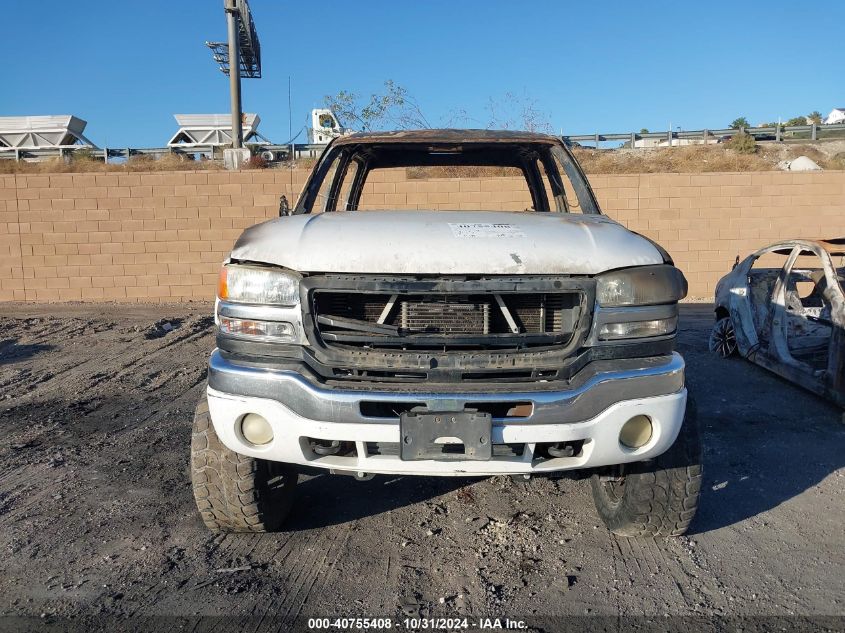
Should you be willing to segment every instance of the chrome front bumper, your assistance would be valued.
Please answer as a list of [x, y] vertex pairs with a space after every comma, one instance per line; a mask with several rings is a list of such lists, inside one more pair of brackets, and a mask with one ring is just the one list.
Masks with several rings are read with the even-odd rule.
[[[636, 461], [659, 455], [671, 446], [683, 422], [685, 408], [684, 361], [678, 353], [668, 357], [593, 362], [571, 384], [533, 383], [504, 390], [502, 385], [487, 385], [486, 391], [460, 384], [452, 387], [461, 391], [429, 391], [431, 385], [346, 387], [331, 388], [315, 384], [295, 372], [269, 369], [232, 363], [216, 350], [210, 359], [208, 397], [211, 419], [222, 442], [235, 452], [271, 460], [355, 472], [403, 474], [458, 475], [518, 474], [590, 467]], [[488, 461], [440, 460], [402, 461], [397, 455], [371, 454], [368, 443], [399, 444], [399, 418], [373, 417], [362, 414], [361, 403], [417, 403], [432, 411], [457, 411], [473, 403], [496, 403], [531, 404], [531, 414], [522, 418], [493, 418], [493, 443], [525, 445], [521, 455], [497, 456]], [[638, 449], [625, 448], [618, 441], [620, 427], [633, 416], [642, 414], [651, 417], [654, 431], [650, 442]], [[274, 441], [264, 446], [253, 446], [240, 435], [239, 422], [250, 411], [264, 416], [274, 429]], [[575, 456], [542, 459], [535, 455], [536, 443], [584, 441], [582, 450]], [[309, 439], [348, 441], [356, 446], [353, 454], [328, 456], [318, 455], [310, 448]]]

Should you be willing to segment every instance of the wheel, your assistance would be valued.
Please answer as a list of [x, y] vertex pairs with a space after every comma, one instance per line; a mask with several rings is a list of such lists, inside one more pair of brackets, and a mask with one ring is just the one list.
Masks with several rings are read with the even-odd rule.
[[214, 532], [264, 532], [277, 530], [288, 515], [292, 504], [297, 475], [290, 466], [276, 462], [248, 457], [234, 452], [223, 445], [216, 434], [210, 417], [206, 398], [204, 394], [195, 411], [191, 444], [191, 468], [193, 492], [198, 509], [206, 526]]
[[668, 451], [654, 459], [613, 467], [592, 475], [591, 486], [597, 512], [604, 523], [614, 533], [625, 537], [680, 536], [686, 532], [697, 510], [702, 477], [700, 441], [694, 403], [688, 399], [686, 416], [678, 437]]
[[734, 328], [730, 317], [724, 317], [717, 320], [712, 329], [709, 340], [709, 351], [719, 353], [724, 359], [736, 354], [737, 346]]

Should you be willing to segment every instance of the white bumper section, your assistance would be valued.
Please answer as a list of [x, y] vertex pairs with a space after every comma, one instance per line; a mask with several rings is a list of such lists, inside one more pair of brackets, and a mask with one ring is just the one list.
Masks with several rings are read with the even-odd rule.
[[[668, 395], [620, 401], [589, 420], [563, 424], [493, 423], [493, 444], [525, 444], [523, 455], [495, 456], [490, 461], [454, 460], [445, 461], [435, 460], [402, 461], [398, 455], [368, 454], [367, 443], [399, 443], [400, 434], [398, 421], [374, 420], [370, 422], [328, 422], [305, 418], [275, 400], [229, 394], [207, 388], [208, 404], [216, 433], [226, 446], [237, 453], [280, 462], [358, 473], [365, 473], [449, 476], [539, 473], [633, 462], [657, 456], [666, 451], [675, 440], [683, 422], [687, 396], [687, 389]], [[622, 425], [635, 415], [646, 415], [652, 420], [653, 434], [648, 443], [637, 449], [629, 449], [620, 444], [619, 435]], [[240, 435], [240, 419], [247, 413], [258, 413], [272, 425], [274, 439], [265, 446], [253, 446]], [[577, 441], [584, 440], [582, 451], [573, 457], [544, 458], [534, 457], [536, 443]], [[312, 451], [307, 438], [355, 443], [354, 455], [319, 456]]]

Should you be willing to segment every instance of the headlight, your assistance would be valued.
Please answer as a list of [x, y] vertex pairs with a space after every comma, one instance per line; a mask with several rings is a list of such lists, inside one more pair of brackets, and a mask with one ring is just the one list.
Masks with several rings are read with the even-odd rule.
[[652, 265], [619, 270], [597, 276], [596, 296], [599, 305], [606, 307], [654, 305], [677, 302], [687, 295], [687, 281], [680, 270], [670, 265]]
[[226, 265], [221, 268], [218, 289], [218, 297], [223, 300], [232, 302], [286, 306], [295, 306], [299, 304], [299, 288], [300, 276], [294, 273], [276, 269], [253, 266], [231, 265]]
[[598, 338], [601, 340], [611, 340], [650, 337], [666, 335], [674, 333], [677, 328], [677, 317], [671, 317], [669, 318], [634, 322], [612, 323], [603, 324], [599, 329]]

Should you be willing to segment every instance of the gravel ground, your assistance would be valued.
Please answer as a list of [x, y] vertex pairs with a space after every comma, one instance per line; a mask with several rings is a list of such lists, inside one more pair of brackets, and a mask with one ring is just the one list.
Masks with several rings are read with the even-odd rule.
[[742, 360], [719, 360], [705, 350], [712, 315], [708, 306], [684, 305], [679, 347], [688, 361], [688, 385], [698, 402], [705, 446], [705, 478], [701, 508], [687, 537], [666, 540], [617, 538], [604, 529], [594, 511], [587, 480], [572, 476], [517, 482], [501, 477], [474, 479], [379, 477], [367, 482], [320, 474], [302, 476], [292, 521], [283, 533], [215, 536], [205, 530], [195, 509], [189, 483], [188, 452], [192, 411], [204, 388], [206, 356], [214, 344], [210, 306], [0, 305], [0, 603], [0, 625], [23, 628], [77, 622], [91, 629], [148, 616], [164, 631], [198, 616], [221, 616], [200, 621], [222, 626], [236, 620], [250, 630], [300, 630], [308, 616], [479, 616], [525, 618], [534, 630], [552, 630], [583, 615], [608, 616], [613, 631], [629, 616], [783, 616], [788, 624], [800, 617], [835, 616], [827, 628], [841, 629], [845, 620], [845, 428], [840, 410]]

